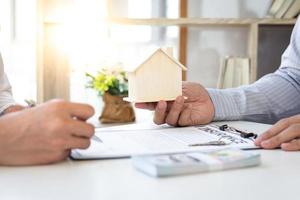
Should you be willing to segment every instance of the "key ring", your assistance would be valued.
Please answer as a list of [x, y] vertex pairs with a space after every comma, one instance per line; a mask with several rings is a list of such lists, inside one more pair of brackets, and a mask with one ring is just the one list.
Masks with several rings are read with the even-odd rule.
[[220, 126], [219, 125], [219, 129], [222, 131], [230, 131], [236, 134], [239, 134], [240, 137], [245, 138], [252, 139], [250, 138], [256, 139], [258, 135], [252, 132], [248, 132], [242, 131], [236, 128], [228, 126], [229, 125], [225, 124]]

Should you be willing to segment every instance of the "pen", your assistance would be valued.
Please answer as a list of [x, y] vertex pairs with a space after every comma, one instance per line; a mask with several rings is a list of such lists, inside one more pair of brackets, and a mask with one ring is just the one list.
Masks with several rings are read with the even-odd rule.
[[93, 135], [91, 139], [95, 141], [103, 143], [103, 142], [98, 136], [94, 135]]
[[214, 146], [220, 146], [227, 145], [229, 144], [223, 141], [221, 141], [217, 140], [219, 141], [212, 141], [204, 143], [199, 143], [189, 144], [188, 146], [192, 147], [199, 146], [211, 146], [209, 145]]

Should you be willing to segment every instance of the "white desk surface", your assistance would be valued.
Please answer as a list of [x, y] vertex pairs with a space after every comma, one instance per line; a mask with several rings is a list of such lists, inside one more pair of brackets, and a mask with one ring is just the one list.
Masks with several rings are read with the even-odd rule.
[[[155, 200], [159, 199], [168, 200], [190, 200], [195, 199], [199, 200], [218, 199], [239, 200], [268, 199], [272, 200], [293, 199], [299, 199], [300, 173], [300, 152], [284, 152], [280, 150], [260, 150], [262, 157], [262, 165], [258, 167], [191, 175], [158, 179], [149, 177], [137, 171], [131, 166], [130, 159], [87, 161], [74, 161], [68, 160], [57, 164], [45, 166], [23, 167], [0, 167], [0, 200], [14, 200], [18, 199], [27, 200], [54, 200], [56, 199], [73, 200], [85, 199], [83, 200], [115, 199], [146, 200], [151, 199]], [[268, 127], [261, 125], [260, 126], [242, 122], [236, 122], [234, 123], [250, 129], [260, 131]]]

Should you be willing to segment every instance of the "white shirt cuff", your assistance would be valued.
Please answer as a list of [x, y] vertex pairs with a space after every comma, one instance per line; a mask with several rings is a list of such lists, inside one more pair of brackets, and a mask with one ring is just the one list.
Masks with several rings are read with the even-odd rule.
[[2, 113], [8, 108], [12, 106], [17, 105], [15, 102], [11, 102], [13, 103], [9, 103], [1, 107], [0, 108], [0, 116], [4, 114]]

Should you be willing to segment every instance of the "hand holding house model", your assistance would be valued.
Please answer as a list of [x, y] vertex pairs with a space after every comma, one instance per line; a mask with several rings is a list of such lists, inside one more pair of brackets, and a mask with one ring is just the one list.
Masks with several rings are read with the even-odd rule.
[[144, 102], [157, 102], [161, 100], [168, 101], [175, 100], [177, 96], [182, 95], [182, 70], [186, 70], [186, 67], [184, 66], [178, 61], [173, 57], [173, 48], [160, 48], [157, 50], [145, 60], [141, 64], [137, 65], [133, 70], [127, 71], [128, 75], [128, 97], [124, 98], [124, 100], [131, 102], [139, 103]]

